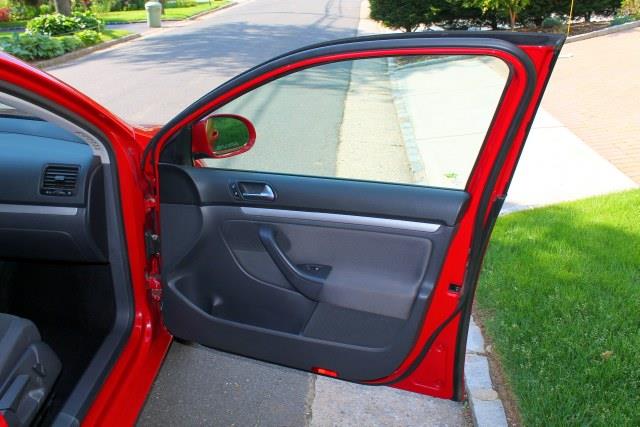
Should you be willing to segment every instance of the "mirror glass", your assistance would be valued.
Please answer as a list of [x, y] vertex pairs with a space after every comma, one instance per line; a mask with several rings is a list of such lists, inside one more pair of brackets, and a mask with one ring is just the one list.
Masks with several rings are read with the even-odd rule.
[[247, 146], [250, 142], [250, 133], [247, 124], [239, 118], [230, 116], [213, 116], [206, 119], [205, 128], [206, 136], [210, 147], [214, 155], [221, 156], [235, 152]]

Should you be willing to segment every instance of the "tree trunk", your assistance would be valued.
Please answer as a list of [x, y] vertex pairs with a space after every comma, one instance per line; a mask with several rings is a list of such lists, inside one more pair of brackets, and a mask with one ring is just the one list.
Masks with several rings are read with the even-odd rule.
[[66, 16], [70, 16], [71, 14], [71, 1], [69, 0], [55, 0], [55, 11], [59, 13]]
[[510, 24], [511, 30], [514, 30], [515, 28], [516, 20], [517, 16], [515, 10], [511, 9], [509, 10]]
[[585, 17], [585, 22], [591, 22], [591, 12], [587, 12], [586, 14], [585, 12], [584, 19]]
[[493, 31], [494, 30], [498, 30], [498, 19], [497, 14], [493, 13], [490, 16], [490, 25]]

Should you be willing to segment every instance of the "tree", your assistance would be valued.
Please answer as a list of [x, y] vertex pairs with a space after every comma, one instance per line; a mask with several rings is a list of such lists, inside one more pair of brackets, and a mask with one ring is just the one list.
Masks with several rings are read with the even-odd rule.
[[462, 28], [471, 25], [481, 25], [484, 21], [486, 17], [482, 9], [476, 4], [472, 4], [467, 0], [442, 0], [433, 6], [433, 22], [445, 22], [449, 24], [449, 26], [460, 27], [460, 23], [463, 23]]
[[[593, 14], [612, 15], [620, 6], [622, 0], [581, 0], [579, 1], [575, 1], [574, 8], [574, 16], [583, 16], [586, 22], [590, 22]], [[568, 14], [568, 7], [565, 13]]]
[[54, 0], [55, 4], [55, 8], [56, 12], [66, 16], [70, 16], [72, 11], [72, 9], [71, 0]]
[[628, 15], [640, 17], [640, 0], [622, 0], [621, 7], [622, 12]]
[[536, 26], [540, 27], [545, 18], [549, 17], [553, 14], [556, 13], [561, 15], [568, 14], [569, 4], [566, 0], [532, 0], [520, 13], [520, 20], [523, 22], [533, 22]]
[[480, 6], [485, 12], [492, 11], [503, 13], [508, 17], [511, 29], [514, 29], [519, 13], [529, 4], [529, 0], [472, 0], [469, 4]]
[[414, 31], [419, 25], [431, 22], [432, 2], [428, 0], [370, 0], [371, 11], [370, 15], [372, 19], [379, 21], [392, 28], [400, 28], [407, 32]]

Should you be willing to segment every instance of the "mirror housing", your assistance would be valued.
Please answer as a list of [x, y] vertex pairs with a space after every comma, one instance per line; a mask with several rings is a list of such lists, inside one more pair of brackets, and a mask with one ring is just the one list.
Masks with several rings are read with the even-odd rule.
[[224, 158], [234, 156], [245, 152], [252, 148], [255, 142], [256, 136], [256, 132], [252, 123], [247, 119], [239, 115], [229, 114], [214, 114], [203, 119], [197, 122], [193, 125], [192, 137], [192, 151], [194, 159], [211, 158]]

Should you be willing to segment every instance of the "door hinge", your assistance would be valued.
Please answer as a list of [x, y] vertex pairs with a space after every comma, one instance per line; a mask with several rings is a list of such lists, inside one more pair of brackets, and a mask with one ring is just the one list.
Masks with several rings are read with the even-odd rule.
[[146, 254], [148, 259], [149, 259], [160, 254], [160, 240], [159, 235], [154, 233], [150, 231], [145, 231], [145, 238]]

